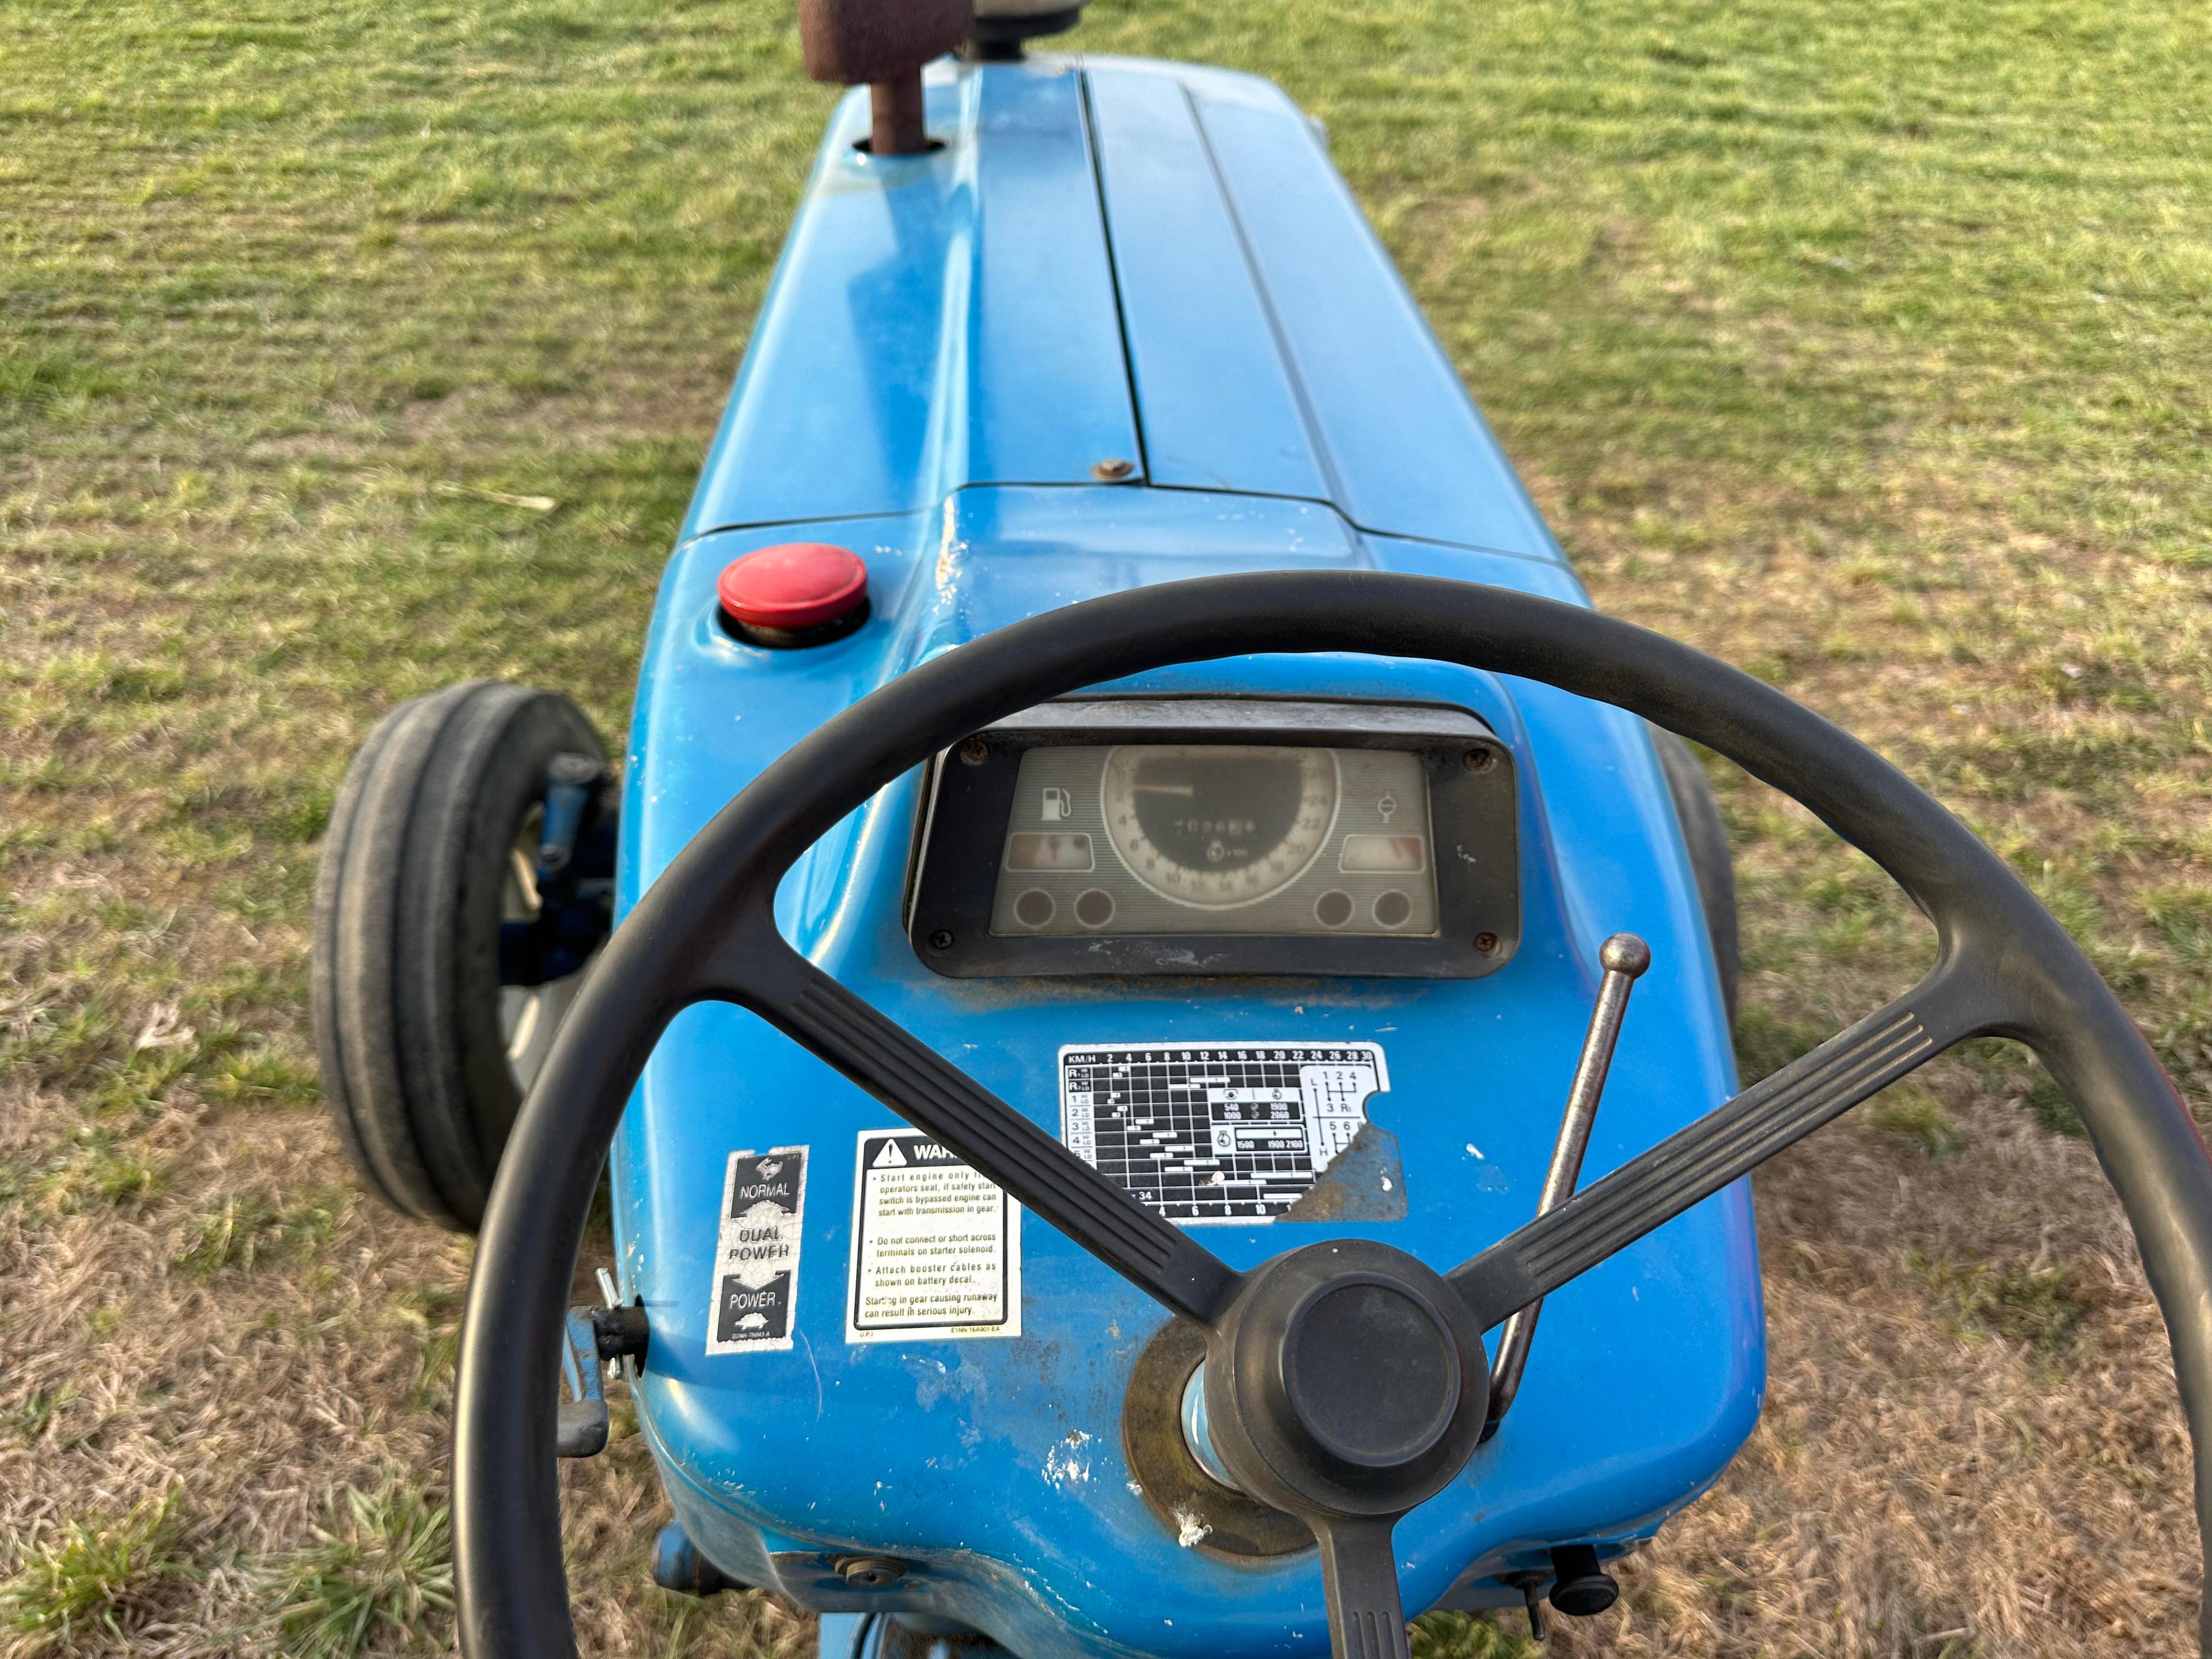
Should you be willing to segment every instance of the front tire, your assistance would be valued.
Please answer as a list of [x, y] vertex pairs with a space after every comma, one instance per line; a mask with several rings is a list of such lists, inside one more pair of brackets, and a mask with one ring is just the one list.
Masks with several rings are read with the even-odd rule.
[[1675, 734], [1654, 726], [1650, 729], [1658, 759], [1683, 832], [1711, 945], [1725, 1008], [1732, 1028], [1737, 1010], [1741, 963], [1737, 897], [1727, 830], [1713, 787], [1689, 744]]
[[366, 1188], [398, 1212], [459, 1231], [477, 1228], [515, 1112], [583, 972], [528, 987], [501, 984], [501, 923], [530, 921], [538, 902], [532, 862], [551, 769], [562, 756], [581, 757], [605, 777], [605, 749], [582, 711], [559, 694], [480, 680], [418, 697], [392, 711], [368, 736], [347, 773], [335, 804], [317, 878], [312, 979], [313, 1012], [325, 1099], [341, 1139]]

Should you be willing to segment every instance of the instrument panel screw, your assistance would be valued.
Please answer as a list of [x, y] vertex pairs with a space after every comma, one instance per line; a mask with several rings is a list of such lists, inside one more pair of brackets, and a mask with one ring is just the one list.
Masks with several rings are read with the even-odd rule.
[[1478, 773], [1486, 773], [1494, 769], [1499, 762], [1497, 750], [1486, 747], [1469, 749], [1463, 754], [1463, 763], [1468, 770]]
[[907, 1563], [892, 1558], [872, 1556], [842, 1556], [836, 1559], [833, 1564], [836, 1574], [846, 1584], [862, 1589], [878, 1588], [894, 1583], [906, 1573]]
[[1091, 469], [1092, 477], [1099, 482], [1110, 483], [1124, 481], [1133, 476], [1136, 471], [1134, 461], [1117, 457], [1109, 457], [1095, 463]]
[[960, 745], [959, 755], [963, 763], [972, 766], [980, 766], [988, 759], [989, 747], [981, 738], [971, 738]]
[[933, 931], [927, 937], [927, 945], [933, 952], [942, 953], [951, 951], [955, 942], [955, 937], [951, 931], [941, 928]]
[[1473, 942], [1474, 947], [1479, 953], [1487, 956], [1495, 954], [1499, 945], [1498, 937], [1495, 933], [1486, 931], [1475, 934]]

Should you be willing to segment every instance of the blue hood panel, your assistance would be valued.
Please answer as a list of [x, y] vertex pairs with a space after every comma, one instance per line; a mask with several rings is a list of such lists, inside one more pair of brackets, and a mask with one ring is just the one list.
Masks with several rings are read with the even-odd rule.
[[1352, 525], [1373, 532], [1556, 559], [1553, 544], [1303, 113], [1270, 83], [1223, 71], [1116, 60], [1036, 60], [1017, 65], [939, 65], [930, 72], [929, 119], [944, 148], [925, 157], [874, 160], [852, 148], [867, 127], [865, 96], [848, 98], [834, 118], [685, 528], [687, 537], [725, 528], [925, 510], [965, 485], [1089, 483], [1099, 462], [1126, 459], [1154, 485], [1293, 497], [1334, 504]]
[[[661, 592], [635, 701], [621, 827], [619, 913], [759, 771], [830, 718], [912, 666], [1014, 621], [1099, 594], [1237, 571], [1372, 568], [1584, 599], [1302, 114], [1263, 82], [1178, 65], [1041, 60], [930, 72], [931, 156], [877, 161], [854, 152], [866, 102], [839, 106]], [[820, 1611], [929, 1611], [988, 1632], [1025, 1659], [1306, 1659], [1328, 1650], [1321, 1577], [1311, 1552], [1255, 1565], [1216, 1560], [1150, 1510], [1121, 1448], [1122, 1400], [1161, 1310], [1033, 1216], [1013, 1224], [1022, 1257], [1018, 1336], [848, 1340], [860, 1136], [891, 1125], [890, 1112], [747, 1013], [700, 1006], [669, 1027], [614, 1140], [611, 1173], [619, 1278], [653, 1321], [637, 1413], [678, 1520], [711, 1561]], [[1522, 784], [1522, 942], [1511, 964], [1483, 980], [947, 981], [918, 961], [902, 927], [920, 772], [892, 783], [815, 844], [779, 889], [778, 921], [795, 947], [1050, 1132], [1059, 1130], [1058, 1050], [1112, 1042], [1382, 1043], [1390, 1077], [1371, 1112], [1403, 1152], [1403, 1214], [1393, 1220], [1213, 1226], [1204, 1241], [1239, 1267], [1322, 1236], [1382, 1237], [1443, 1268], [1532, 1215], [1595, 984], [1598, 941], [1625, 927], [1652, 942], [1589, 1153], [1593, 1180], [1712, 1108], [1735, 1088], [1728, 1029], [1692, 869], [1647, 729], [1621, 710], [1453, 665], [1332, 653], [1196, 662], [1118, 685], [1152, 693], [1413, 700], [1471, 708], [1513, 749]], [[1395, 1534], [1407, 1608], [1515, 1599], [1497, 1575], [1540, 1566], [1551, 1543], [1641, 1539], [1716, 1476], [1755, 1423], [1765, 1364], [1759, 1271], [1746, 1182], [1642, 1238], [1549, 1299], [1521, 1400], [1493, 1442]], [[787, 1349], [708, 1352], [723, 1182], [732, 1153], [805, 1146], [810, 1174]], [[717, 623], [715, 578], [728, 560], [797, 534], [848, 545], [867, 562], [872, 612], [853, 634], [805, 651], [741, 644]], [[913, 1565], [874, 1601], [830, 1571], [839, 1553], [893, 1553]], [[1094, 481], [1108, 458], [1138, 464], [1129, 483]]]
[[[892, 1125], [890, 1112], [749, 1014], [703, 1006], [678, 1016], [650, 1063], [613, 1147], [614, 1219], [623, 1293], [642, 1296], [654, 1333], [638, 1409], [679, 1521], [711, 1560], [817, 1608], [860, 1610], [824, 1565], [836, 1551], [886, 1552], [915, 1562], [902, 1602], [981, 1628], [1029, 1659], [1308, 1659], [1328, 1651], [1321, 1578], [1311, 1552], [1263, 1565], [1227, 1565], [1183, 1546], [1147, 1509], [1120, 1449], [1122, 1396], [1161, 1311], [1033, 1216], [1022, 1224], [1022, 1334], [1016, 1339], [857, 1345], [844, 1340], [857, 1133]], [[1735, 1081], [1695, 886], [1650, 739], [1633, 716], [1539, 685], [1432, 663], [1323, 654], [1239, 658], [1159, 672], [1116, 690], [1412, 700], [1469, 707], [1510, 742], [1524, 777], [1524, 941], [1510, 968], [1482, 981], [945, 981], [918, 962], [901, 924], [919, 775], [909, 773], [822, 839], [782, 883], [777, 915], [796, 947], [1050, 1131], [1059, 1127], [1054, 1057], [1063, 1042], [1374, 1041], [1386, 1047], [1392, 1088], [1371, 1109], [1402, 1148], [1408, 1214], [1399, 1221], [1208, 1228], [1205, 1242], [1239, 1267], [1322, 1236], [1376, 1237], [1444, 1268], [1529, 1218], [1589, 1006], [1599, 939], [1624, 927], [1653, 943], [1589, 1152], [1592, 1180], [1721, 1102]], [[1280, 568], [1377, 568], [1449, 576], [1578, 601], [1572, 574], [1554, 562], [1353, 532], [1326, 505], [1243, 495], [1098, 486], [963, 489], [930, 511], [810, 526], [866, 559], [877, 610], [866, 627], [819, 649], [773, 652], [737, 643], [714, 624], [714, 577], [726, 561], [790, 533], [770, 526], [711, 533], [680, 548], [665, 578], [634, 714], [622, 828], [621, 911], [758, 771], [837, 712], [913, 665], [1017, 619], [1099, 593], [1206, 574]], [[1758, 1269], [1746, 1182], [1658, 1230], [1552, 1297], [1514, 1415], [1464, 1474], [1397, 1528], [1407, 1607], [1500, 1594], [1493, 1575], [1539, 1565], [1547, 1540], [1641, 1538], [1716, 1475], [1754, 1424], [1764, 1363]], [[706, 1350], [723, 1170], [732, 1151], [807, 1146], [810, 1188], [791, 1352], [711, 1355]]]

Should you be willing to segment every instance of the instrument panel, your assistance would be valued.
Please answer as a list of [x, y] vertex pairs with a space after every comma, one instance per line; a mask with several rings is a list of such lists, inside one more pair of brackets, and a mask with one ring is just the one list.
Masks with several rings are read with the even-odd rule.
[[1479, 976], [1506, 961], [1519, 934], [1516, 795], [1510, 753], [1474, 714], [1440, 706], [1211, 698], [1101, 698], [1048, 704], [969, 738], [933, 763], [910, 890], [908, 930], [921, 959], [946, 975], [1258, 973]]
[[1022, 757], [989, 923], [996, 937], [1193, 933], [1435, 933], [1437, 921], [1426, 781], [1419, 755], [1399, 750], [1276, 746], [1131, 744], [1034, 748]]

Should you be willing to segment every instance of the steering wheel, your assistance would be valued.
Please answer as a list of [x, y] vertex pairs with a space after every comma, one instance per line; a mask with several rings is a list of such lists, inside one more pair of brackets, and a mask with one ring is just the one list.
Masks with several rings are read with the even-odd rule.
[[[1205, 578], [1105, 596], [1018, 623], [918, 666], [835, 717], [764, 771], [662, 872], [605, 948], [520, 1112], [490, 1195], [461, 1332], [453, 1498], [462, 1642], [471, 1659], [537, 1659], [574, 1652], [560, 1539], [555, 1448], [558, 1362], [572, 1267], [611, 1136], [658, 1037], [679, 1010], [706, 999], [737, 1003], [766, 1018], [1206, 1336], [1205, 1414], [1216, 1453], [1245, 1492], [1304, 1522], [1320, 1544], [1334, 1659], [1407, 1659], [1407, 1644], [1389, 1539], [1395, 1521], [1455, 1478], [1480, 1441], [1489, 1389], [1481, 1334], [1962, 1040], [1992, 1034], [2027, 1042], [2073, 1100], [2130, 1221], [2167, 1327], [2194, 1447], [2199, 1534], [2212, 1538], [2212, 1163], [2180, 1097], [2121, 1006], [2063, 928], [2002, 862], [1943, 808], [1868, 748], [1773, 689], [1679, 642], [1588, 610], [1508, 590], [1405, 574], [1325, 571]], [[1619, 706], [1712, 748], [1807, 806], [1895, 878], [1937, 927], [1939, 960], [1916, 988], [1446, 1274], [1367, 1239], [1311, 1243], [1239, 1273], [787, 945], [771, 915], [778, 880], [821, 835], [904, 772], [994, 721], [1069, 691], [1168, 665], [1248, 653], [1331, 651], [1426, 658], [1534, 679]]]

